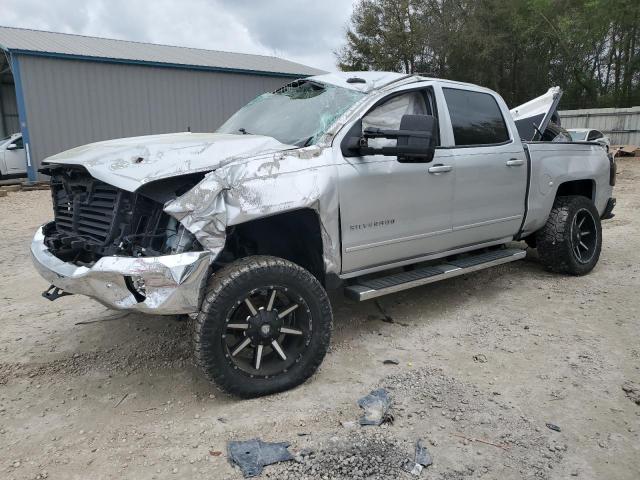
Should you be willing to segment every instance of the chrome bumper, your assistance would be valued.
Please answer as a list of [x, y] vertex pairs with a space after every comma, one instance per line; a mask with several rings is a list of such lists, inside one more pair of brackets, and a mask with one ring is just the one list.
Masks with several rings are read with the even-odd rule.
[[[52, 284], [70, 293], [86, 295], [113, 309], [130, 310], [156, 314], [174, 314], [191, 313], [198, 310], [204, 286], [213, 257], [210, 252], [191, 252], [155, 257], [102, 257], [91, 267], [78, 266], [60, 260], [51, 253], [44, 243], [44, 236], [42, 227], [36, 232], [31, 245], [31, 251], [33, 262], [40, 275]], [[128, 287], [125, 278], [129, 276], [142, 277], [145, 285], [145, 297], [139, 301]]]

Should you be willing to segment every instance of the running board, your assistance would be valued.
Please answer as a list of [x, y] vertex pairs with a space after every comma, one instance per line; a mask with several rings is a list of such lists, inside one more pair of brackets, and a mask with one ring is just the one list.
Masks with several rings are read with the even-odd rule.
[[479, 270], [522, 259], [526, 256], [526, 251], [519, 249], [502, 249], [469, 256], [438, 265], [423, 267], [382, 277], [364, 280], [358, 280], [356, 284], [345, 287], [345, 294], [348, 298], [358, 301], [362, 301], [443, 280]]

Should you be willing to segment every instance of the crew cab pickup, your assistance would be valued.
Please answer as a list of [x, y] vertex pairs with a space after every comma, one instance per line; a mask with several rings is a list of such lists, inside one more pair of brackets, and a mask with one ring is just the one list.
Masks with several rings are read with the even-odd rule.
[[561, 93], [557, 87], [511, 112], [497, 93], [479, 86], [412, 75], [378, 72], [334, 73], [297, 80], [272, 93], [262, 95], [238, 111], [214, 133], [180, 133], [105, 141], [79, 147], [48, 158], [41, 171], [50, 177], [55, 219], [39, 228], [30, 247], [36, 268], [52, 285], [43, 295], [51, 300], [70, 293], [87, 295], [112, 308], [155, 314], [192, 314], [195, 358], [207, 376], [228, 392], [247, 397], [282, 391], [304, 382], [319, 367], [329, 345], [333, 312], [325, 290], [340, 287], [354, 300], [364, 300], [523, 258], [527, 252], [520, 240], [537, 249], [540, 262], [554, 272], [584, 275], [596, 266], [602, 246], [601, 218], [612, 217], [615, 164], [601, 145], [549, 134], [558, 120], [555, 110]]

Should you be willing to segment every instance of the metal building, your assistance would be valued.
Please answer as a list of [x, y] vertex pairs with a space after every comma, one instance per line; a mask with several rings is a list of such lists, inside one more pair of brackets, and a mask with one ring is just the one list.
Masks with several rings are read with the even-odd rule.
[[563, 127], [568, 129], [573, 128], [587, 128], [599, 130], [611, 139], [611, 143], [615, 145], [640, 145], [640, 106], [626, 108], [612, 108], [571, 110], [559, 111]]
[[21, 130], [26, 148], [29, 178], [34, 181], [41, 161], [48, 156], [76, 146], [106, 139], [182, 131], [213, 131], [240, 107], [259, 94], [276, 89], [292, 79], [317, 74], [322, 71], [276, 57], [168, 46], [5, 27], [0, 27], [0, 138]]

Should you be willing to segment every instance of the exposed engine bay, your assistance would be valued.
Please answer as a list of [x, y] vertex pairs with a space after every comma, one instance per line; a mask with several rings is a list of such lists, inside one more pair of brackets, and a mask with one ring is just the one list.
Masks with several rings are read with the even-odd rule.
[[55, 220], [44, 227], [45, 243], [52, 253], [61, 260], [79, 265], [90, 266], [104, 256], [148, 257], [203, 250], [193, 235], [176, 220], [163, 211], [163, 203], [178, 196], [193, 187], [203, 176], [180, 177], [163, 182], [157, 182], [152, 189], [142, 187], [137, 192], [128, 192], [95, 179], [81, 166], [50, 165], [40, 170], [51, 177], [51, 189]]

